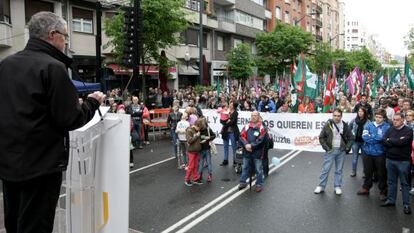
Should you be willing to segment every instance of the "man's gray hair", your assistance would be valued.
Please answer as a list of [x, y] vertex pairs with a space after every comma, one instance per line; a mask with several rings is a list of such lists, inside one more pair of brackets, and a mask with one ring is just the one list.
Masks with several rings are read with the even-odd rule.
[[57, 30], [61, 32], [63, 32], [65, 28], [67, 25], [66, 21], [61, 17], [51, 12], [43, 11], [42, 11], [33, 15], [30, 20], [28, 24], [29, 32], [29, 37], [32, 38], [36, 38], [46, 40], [50, 31]]

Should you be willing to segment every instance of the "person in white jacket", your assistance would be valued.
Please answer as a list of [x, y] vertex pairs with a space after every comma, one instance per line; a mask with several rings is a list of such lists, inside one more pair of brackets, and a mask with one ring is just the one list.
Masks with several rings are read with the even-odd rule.
[[180, 169], [182, 169], [186, 167], [188, 163], [186, 141], [187, 143], [186, 136], [186, 129], [190, 127], [190, 124], [188, 120], [188, 114], [184, 112], [181, 118], [181, 119], [177, 124], [176, 131], [178, 138], [178, 144], [177, 142], [178, 149], [178, 153], [177, 157], [178, 167]]

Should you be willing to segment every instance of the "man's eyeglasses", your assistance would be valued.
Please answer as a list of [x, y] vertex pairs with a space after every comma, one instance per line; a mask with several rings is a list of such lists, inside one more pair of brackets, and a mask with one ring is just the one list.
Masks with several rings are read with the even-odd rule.
[[64, 36], [66, 41], [69, 39], [69, 35], [65, 33], [63, 33], [57, 30], [54, 31], [54, 32]]

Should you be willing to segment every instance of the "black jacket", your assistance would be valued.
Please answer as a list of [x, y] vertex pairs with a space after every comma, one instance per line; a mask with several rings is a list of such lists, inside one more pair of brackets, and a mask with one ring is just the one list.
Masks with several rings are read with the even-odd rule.
[[92, 98], [87, 98], [82, 106], [79, 104], [77, 92], [68, 75], [67, 69], [71, 63], [71, 59], [50, 44], [40, 39], [30, 39], [24, 50], [8, 57], [0, 62], [0, 120], [0, 178], [9, 181], [24, 181], [39, 176], [65, 170], [68, 163], [68, 131], [81, 127], [93, 117], [95, 111], [99, 106], [99, 102]]
[[413, 130], [409, 127], [404, 125], [399, 131], [395, 127], [391, 127], [385, 134], [383, 139], [383, 143], [385, 147], [386, 154], [386, 158], [388, 159], [402, 161], [411, 161], [412, 144], [413, 138]]
[[235, 111], [231, 114], [230, 115], [229, 122], [220, 120], [220, 122], [223, 126], [221, 130], [222, 137], [223, 139], [227, 139], [228, 137], [228, 129], [231, 128], [231, 129], [234, 134], [236, 142], [237, 141], [238, 141], [240, 133], [240, 131], [237, 124], [238, 120], [238, 113], [239, 112]]

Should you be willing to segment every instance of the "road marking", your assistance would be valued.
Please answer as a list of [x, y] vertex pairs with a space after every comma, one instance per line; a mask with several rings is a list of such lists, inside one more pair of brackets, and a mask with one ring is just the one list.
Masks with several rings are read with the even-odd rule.
[[132, 174], [139, 171], [149, 168], [153, 166], [155, 166], [162, 163], [169, 161], [173, 159], [175, 159], [175, 157], [170, 157], [170, 158], [154, 163], [140, 168], [129, 172], [129, 174]]
[[[220, 201], [228, 196], [235, 191], [238, 190], [238, 185], [237, 185], [225, 193], [221, 195], [215, 199], [199, 209], [191, 214], [182, 219], [178, 222], [168, 228], [161, 232], [163, 233], [167, 233], [172, 231], [195, 217], [211, 207]], [[280, 160], [283, 160], [292, 154], [296, 152], [294, 151], [290, 151], [282, 157], [281, 156]], [[281, 164], [279, 166], [283, 164], [281, 162]], [[270, 170], [269, 173], [271, 172]]]
[[[246, 188], [242, 190], [237, 192], [219, 204], [213, 208], [209, 210], [202, 215], [192, 221], [187, 225], [178, 231], [176, 232], [178, 233], [182, 233], [186, 232], [196, 225], [210, 216], [232, 201], [245, 192], [250, 189]], [[297, 151], [296, 153], [292, 154], [292, 155], [277, 166], [273, 167], [269, 172], [269, 174], [270, 174], [275, 171], [283, 165], [288, 162], [302, 152], [303, 151]], [[252, 184], [252, 185], [256, 183], [255, 179]]]
[[[139, 168], [135, 170], [130, 171], [129, 174], [132, 174], [145, 169], [152, 167], [165, 162], [169, 161], [173, 159], [175, 159], [175, 157], [171, 157], [166, 159], [152, 164]], [[65, 194], [62, 194], [58, 197], [61, 198], [66, 196], [66, 192]]]

